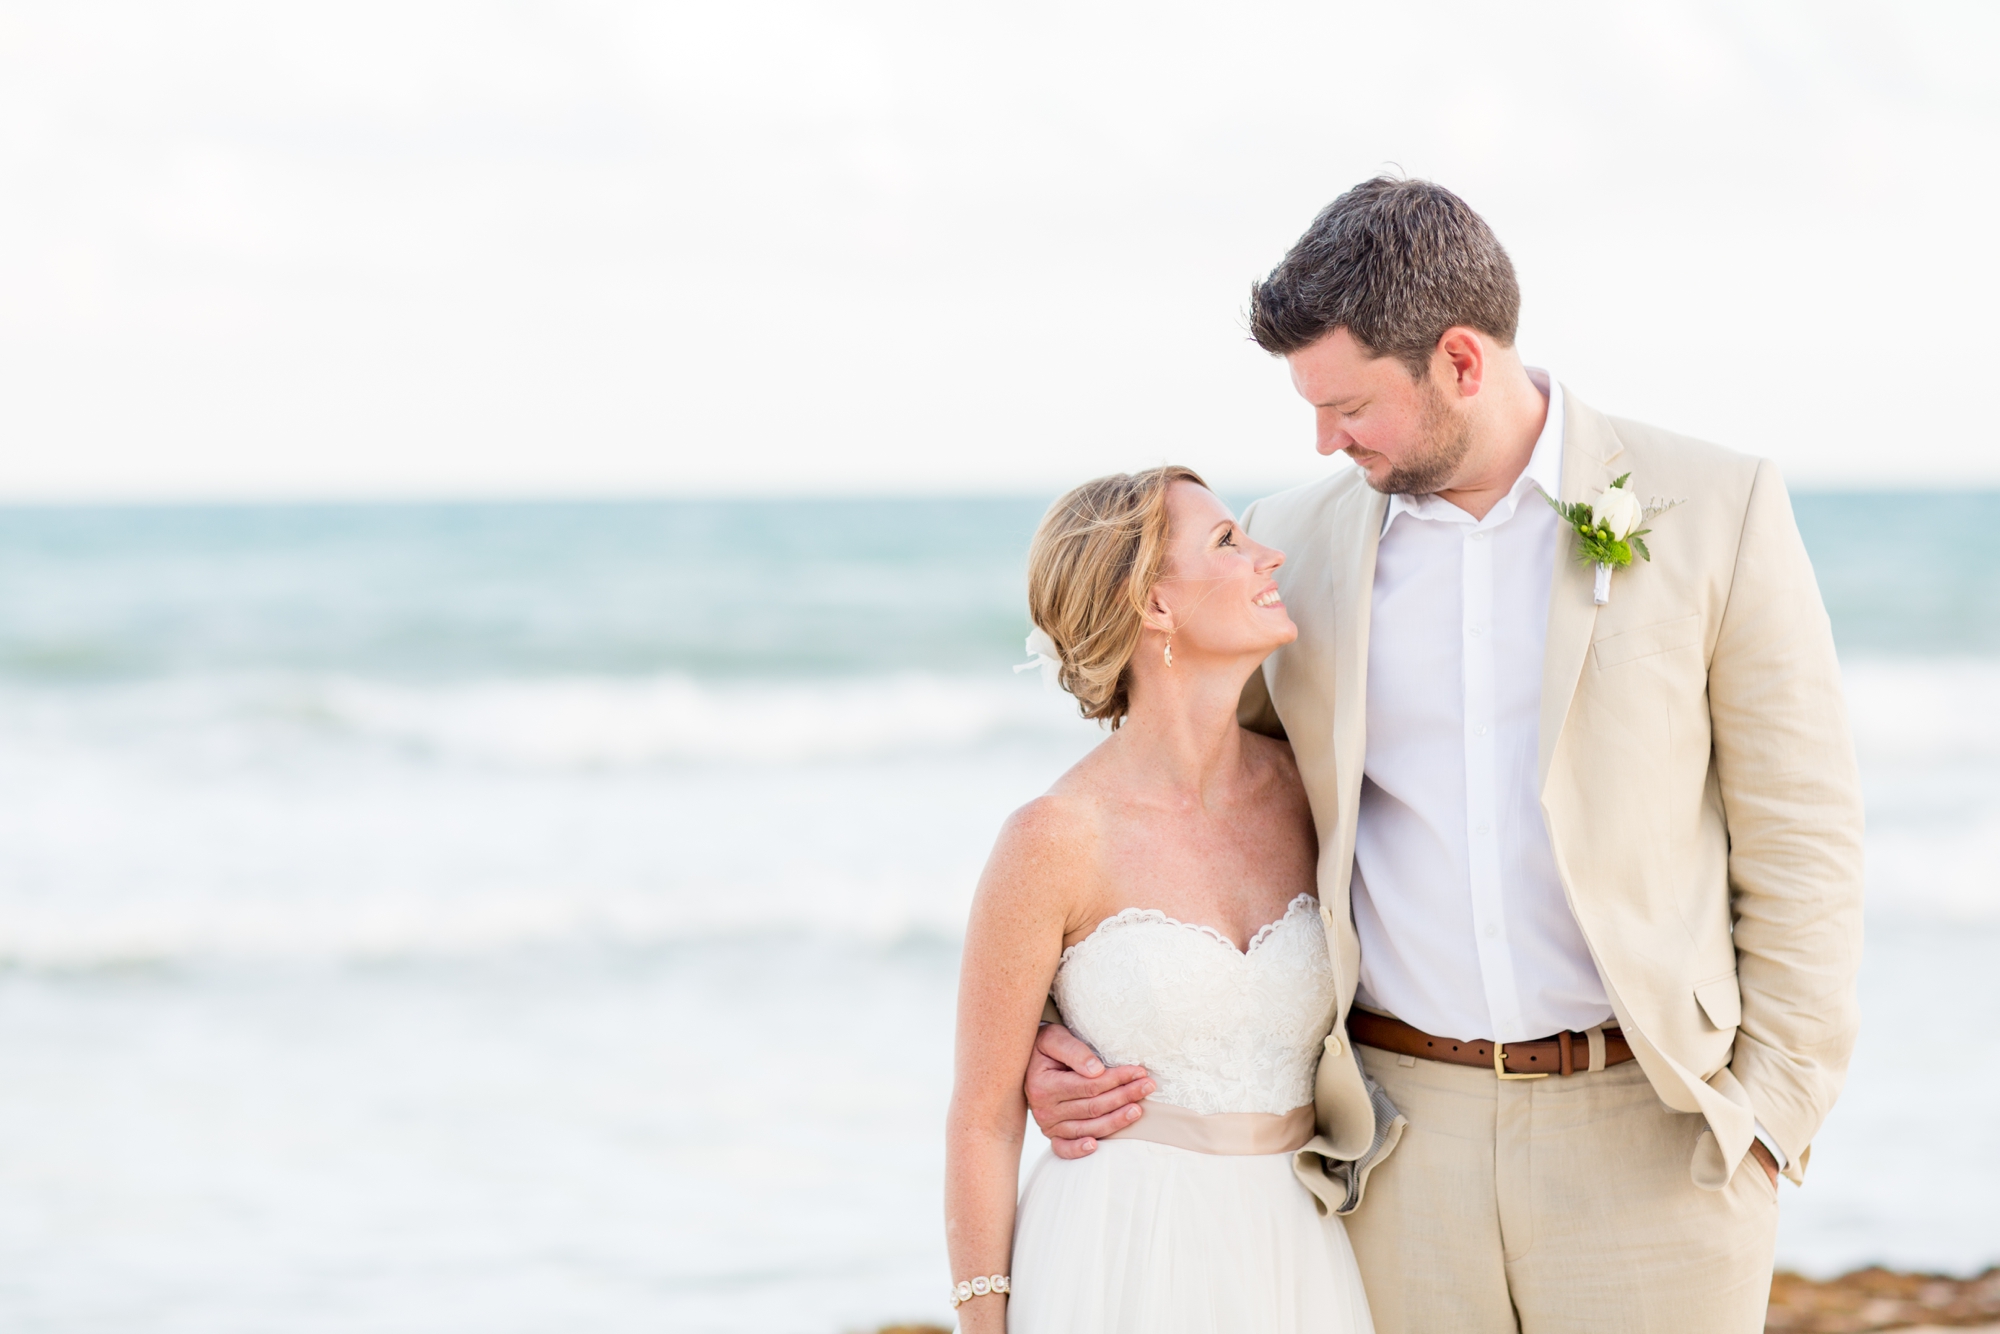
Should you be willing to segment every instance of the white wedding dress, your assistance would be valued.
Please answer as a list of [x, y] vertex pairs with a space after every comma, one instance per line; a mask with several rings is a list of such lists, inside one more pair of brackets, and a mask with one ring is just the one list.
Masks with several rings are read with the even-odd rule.
[[[1022, 1195], [1016, 1223], [1007, 1323], [1009, 1334], [1365, 1334], [1372, 1330], [1360, 1277], [1339, 1219], [1320, 1216], [1313, 1198], [1293, 1175], [1292, 1153], [1212, 1153], [1122, 1136], [1102, 1140], [1093, 1154], [1072, 1162], [1047, 1155], [1037, 1164]], [[1229, 1116], [1225, 1124], [1266, 1121], [1242, 1113], [1306, 1115], [1321, 1045], [1335, 1018], [1337, 1000], [1315, 899], [1302, 894], [1241, 953], [1223, 934], [1148, 910], [1128, 908], [1063, 953], [1052, 990], [1067, 1025], [1109, 1064], [1144, 1064], [1157, 1084], [1147, 1115], [1188, 1124]]]

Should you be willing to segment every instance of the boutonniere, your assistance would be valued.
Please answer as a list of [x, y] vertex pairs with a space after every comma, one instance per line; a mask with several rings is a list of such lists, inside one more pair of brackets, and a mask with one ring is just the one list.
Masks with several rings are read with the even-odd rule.
[[1635, 552], [1649, 562], [1651, 558], [1644, 537], [1653, 530], [1638, 526], [1683, 502], [1656, 498], [1644, 506], [1628, 488], [1630, 472], [1615, 479], [1608, 487], [1583, 501], [1567, 504], [1545, 495], [1549, 503], [1577, 535], [1577, 558], [1595, 566], [1594, 600], [1599, 606], [1608, 603], [1612, 571], [1631, 564]]

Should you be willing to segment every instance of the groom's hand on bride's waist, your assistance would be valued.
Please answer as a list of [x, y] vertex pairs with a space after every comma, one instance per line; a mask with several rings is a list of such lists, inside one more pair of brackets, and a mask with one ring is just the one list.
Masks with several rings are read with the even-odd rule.
[[1050, 1139], [1052, 1151], [1060, 1158], [1075, 1159], [1093, 1152], [1098, 1138], [1134, 1123], [1144, 1113], [1138, 1103], [1157, 1088], [1143, 1066], [1105, 1067], [1091, 1048], [1058, 1023], [1043, 1024], [1030, 1059], [1024, 1083], [1025, 1097], [1040, 1129]]

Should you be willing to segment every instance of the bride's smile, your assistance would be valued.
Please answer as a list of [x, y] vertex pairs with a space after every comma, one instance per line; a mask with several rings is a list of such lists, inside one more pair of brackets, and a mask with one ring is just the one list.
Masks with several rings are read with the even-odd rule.
[[1163, 571], [1153, 590], [1145, 634], [1133, 664], [1144, 674], [1154, 658], [1164, 667], [1170, 637], [1173, 660], [1181, 664], [1234, 662], [1249, 654], [1259, 659], [1297, 638], [1297, 629], [1285, 608], [1275, 574], [1285, 561], [1283, 553], [1249, 538], [1221, 500], [1205, 487], [1183, 479], [1172, 483], [1166, 496], [1170, 535]]

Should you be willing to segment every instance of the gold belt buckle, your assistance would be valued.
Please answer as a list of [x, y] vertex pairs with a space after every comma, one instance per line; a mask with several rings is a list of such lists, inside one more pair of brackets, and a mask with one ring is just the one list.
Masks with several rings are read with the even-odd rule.
[[1533, 1080], [1549, 1077], [1548, 1072], [1524, 1073], [1511, 1073], [1506, 1071], [1504, 1067], [1505, 1052], [1504, 1045], [1497, 1041], [1493, 1045], [1494, 1070], [1497, 1078], [1501, 1080]]

